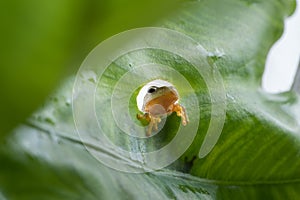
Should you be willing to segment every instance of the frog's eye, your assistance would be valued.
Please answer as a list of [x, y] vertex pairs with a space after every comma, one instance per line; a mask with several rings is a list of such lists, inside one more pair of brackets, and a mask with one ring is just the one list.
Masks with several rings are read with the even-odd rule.
[[147, 92], [151, 94], [152, 93], [153, 93], [158, 89], [155, 87], [150, 87]]

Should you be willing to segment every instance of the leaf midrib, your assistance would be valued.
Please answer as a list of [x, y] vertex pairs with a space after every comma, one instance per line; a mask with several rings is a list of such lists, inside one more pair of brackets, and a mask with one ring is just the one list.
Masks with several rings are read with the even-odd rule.
[[[211, 179], [207, 179], [194, 176], [190, 174], [183, 173], [179, 171], [173, 171], [166, 169], [162, 169], [157, 171], [151, 172], [152, 174], [157, 175], [161, 177], [165, 177], [173, 179], [176, 178], [183, 180], [194, 182], [198, 184], [200, 183], [208, 185], [230, 186], [257, 186], [268, 185], [266, 186], [274, 185], [295, 184], [300, 184], [300, 179], [298, 178], [294, 179], [274, 180], [266, 180], [244, 181], [230, 181]], [[69, 142], [73, 142], [77, 144], [84, 144], [79, 139], [74, 137], [70, 137], [64, 134], [65, 135], [63, 135], [56, 131], [49, 131], [46, 129], [33, 123], [27, 122], [23, 124], [29, 127], [37, 129], [42, 132], [50, 136], [54, 134], [62, 140], [65, 140]], [[96, 147], [92, 144], [88, 147], [93, 148], [94, 146], [96, 151], [103, 148], [100, 147]], [[120, 159], [124, 159], [122, 158], [120, 157]], [[130, 161], [133, 162], [135, 161]]]

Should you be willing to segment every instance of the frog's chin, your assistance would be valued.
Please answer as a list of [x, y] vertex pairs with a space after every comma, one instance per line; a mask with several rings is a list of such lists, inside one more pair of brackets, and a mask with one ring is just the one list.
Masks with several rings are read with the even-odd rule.
[[162, 119], [167, 117], [170, 113], [161, 113], [156, 115], [151, 115], [156, 118], [161, 118]]
[[159, 104], [153, 104], [155, 105], [148, 106], [147, 110], [145, 110], [146, 112], [150, 114], [150, 116], [159, 117], [166, 115], [167, 115], [167, 110], [164, 108], [165, 107]]

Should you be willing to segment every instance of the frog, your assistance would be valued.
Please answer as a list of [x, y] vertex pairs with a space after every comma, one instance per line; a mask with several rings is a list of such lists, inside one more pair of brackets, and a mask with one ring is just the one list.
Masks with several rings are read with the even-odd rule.
[[143, 114], [137, 114], [137, 120], [145, 120], [149, 123], [148, 128], [146, 132], [147, 137], [151, 136], [153, 130], [158, 131], [158, 125], [161, 121], [161, 118], [169, 115], [176, 111], [177, 116], [181, 117], [181, 122], [183, 126], [187, 125], [189, 121], [186, 111], [184, 107], [178, 103], [179, 97], [177, 90], [172, 86], [160, 86], [162, 87], [154, 86], [150, 86], [147, 91], [146, 95], [144, 96], [142, 110]]

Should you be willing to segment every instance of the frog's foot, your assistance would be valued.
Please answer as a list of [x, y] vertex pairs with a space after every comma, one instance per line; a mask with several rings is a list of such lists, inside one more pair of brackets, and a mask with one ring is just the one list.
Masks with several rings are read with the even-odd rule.
[[152, 121], [151, 120], [151, 118], [149, 114], [150, 113], [146, 113], [144, 114], [137, 114], [137, 119], [140, 120], [146, 120], [148, 122]]
[[179, 104], [175, 104], [177, 105], [174, 105], [173, 110], [171, 111], [176, 112], [177, 116], [181, 117], [181, 119], [182, 125], [186, 126], [189, 121], [188, 122], [188, 117], [186, 113], [185, 108]]

